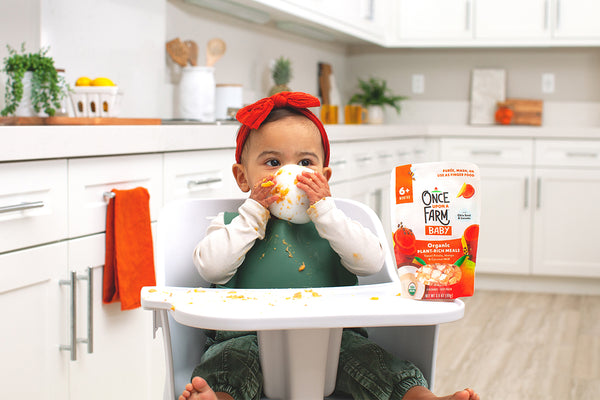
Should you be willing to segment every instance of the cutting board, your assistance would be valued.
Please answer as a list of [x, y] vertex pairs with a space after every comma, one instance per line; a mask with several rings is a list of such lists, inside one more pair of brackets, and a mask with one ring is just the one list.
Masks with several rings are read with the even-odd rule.
[[498, 102], [498, 107], [509, 107], [514, 113], [511, 121], [511, 125], [527, 125], [540, 126], [542, 125], [543, 105], [543, 100], [515, 99], [507, 99], [503, 102]]
[[0, 117], [0, 125], [16, 125], [20, 126], [27, 125], [161, 125], [161, 119], [145, 118], [103, 118], [99, 117], [91, 118], [85, 118], [58, 116], [53, 117]]

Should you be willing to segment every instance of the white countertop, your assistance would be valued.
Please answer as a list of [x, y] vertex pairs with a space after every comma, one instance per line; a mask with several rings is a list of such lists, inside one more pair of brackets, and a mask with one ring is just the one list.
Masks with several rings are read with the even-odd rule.
[[[225, 125], [165, 125], [141, 126], [0, 126], [0, 162], [26, 160], [96, 156], [230, 148], [235, 148], [236, 123]], [[373, 140], [410, 137], [462, 137], [485, 138], [537, 139], [591, 140], [600, 140], [600, 127], [571, 127], [485, 126], [449, 125], [343, 125], [325, 125], [331, 142], [365, 140]]]

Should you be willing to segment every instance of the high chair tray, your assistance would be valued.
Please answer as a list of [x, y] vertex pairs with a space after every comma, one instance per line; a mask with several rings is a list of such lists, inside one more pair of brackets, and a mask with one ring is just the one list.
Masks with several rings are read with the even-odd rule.
[[451, 301], [423, 301], [401, 298], [399, 283], [385, 283], [373, 285], [303, 289], [223, 289], [168, 287], [143, 287], [141, 294], [141, 304], [146, 309], [170, 309], [173, 317], [178, 323], [199, 328], [222, 330], [262, 330], [385, 326], [435, 325], [461, 319], [464, 314], [464, 303], [458, 299]]

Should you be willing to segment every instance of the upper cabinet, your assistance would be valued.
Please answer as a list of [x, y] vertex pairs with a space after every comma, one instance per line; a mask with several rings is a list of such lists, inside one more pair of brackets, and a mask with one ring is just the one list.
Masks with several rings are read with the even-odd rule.
[[577, 45], [600, 45], [600, 26], [597, 22], [600, 17], [600, 2], [592, 0], [405, 0], [400, 0], [394, 13], [396, 17], [395, 29], [396, 36], [389, 45], [396, 47], [411, 46], [552, 46]]
[[[600, 0], [373, 0], [227, 0], [227, 4], [235, 4], [242, 8], [229, 14], [244, 14], [249, 10], [258, 11], [264, 17], [254, 22], [274, 21], [275, 25], [281, 29], [318, 40], [339, 40], [349, 42], [364, 41], [387, 47], [457, 47], [600, 46]], [[203, 0], [185, 0], [191, 3], [215, 9], [214, 2]]]
[[449, 42], [470, 40], [473, 36], [473, 25], [472, 0], [401, 0], [395, 13], [398, 21], [395, 25], [398, 39], [396, 43], [400, 44], [404, 41], [429, 41], [438, 42], [443, 40]]

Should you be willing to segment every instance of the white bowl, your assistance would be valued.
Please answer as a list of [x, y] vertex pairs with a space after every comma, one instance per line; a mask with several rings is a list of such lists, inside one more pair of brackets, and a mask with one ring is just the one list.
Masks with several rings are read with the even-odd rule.
[[287, 220], [296, 224], [303, 224], [309, 222], [310, 218], [306, 212], [310, 205], [308, 198], [305, 192], [296, 187], [297, 181], [296, 177], [304, 171], [315, 172], [308, 168], [297, 165], [289, 164], [281, 167], [275, 174], [275, 184], [271, 192], [279, 194], [281, 198], [269, 206], [270, 213], [280, 219]]

